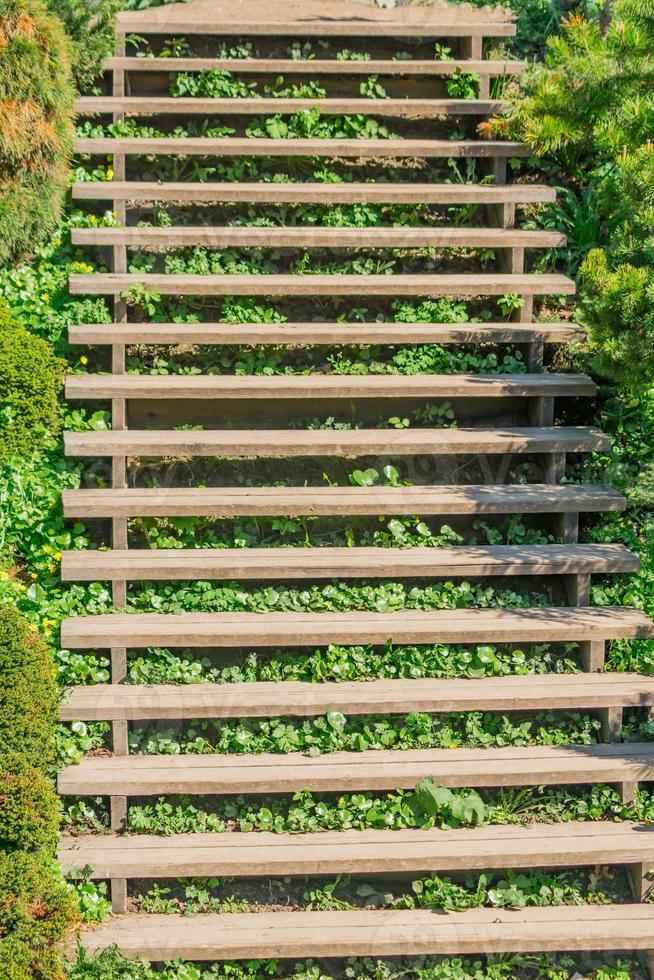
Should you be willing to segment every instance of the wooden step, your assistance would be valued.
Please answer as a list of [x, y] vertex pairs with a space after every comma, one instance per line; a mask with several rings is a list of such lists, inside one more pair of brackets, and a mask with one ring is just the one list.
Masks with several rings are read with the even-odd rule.
[[173, 345], [192, 344], [266, 346], [311, 346], [316, 345], [337, 346], [375, 344], [390, 345], [414, 344], [515, 343], [564, 343], [584, 340], [585, 331], [572, 323], [469, 323], [459, 324], [437, 323], [306, 323], [274, 324], [188, 323], [138, 323], [82, 324], [69, 327], [68, 339], [71, 344], [134, 344]]
[[316, 399], [343, 398], [347, 399], [411, 397], [436, 399], [444, 398], [594, 396], [596, 385], [585, 375], [562, 374], [438, 375], [349, 375], [327, 374], [295, 375], [114, 375], [80, 374], [67, 376], [65, 389], [67, 399], [221, 399]]
[[521, 204], [551, 202], [556, 200], [556, 188], [537, 184], [437, 184], [423, 183], [397, 184], [389, 182], [299, 183], [278, 183], [270, 181], [230, 182], [154, 182], [136, 180], [132, 181], [87, 181], [74, 184], [71, 192], [76, 200], [107, 200], [139, 202], [164, 201], [202, 203], [256, 203], [265, 204], [286, 203], [293, 204], [310, 203], [326, 205], [331, 204], [375, 203], [382, 204], [449, 204], [454, 205], [473, 204], [488, 205], [510, 203]]
[[364, 61], [345, 61], [334, 58], [318, 57], [312, 60], [281, 58], [217, 58], [183, 57], [156, 57], [112, 57], [104, 60], [103, 67], [108, 71], [115, 70], [142, 73], [153, 73], [225, 71], [235, 74], [259, 75], [296, 74], [315, 76], [335, 75], [341, 78], [353, 75], [412, 76], [447, 76], [460, 73], [470, 73], [497, 76], [521, 74], [526, 68], [525, 61], [456, 59], [450, 60], [426, 60], [422, 59], [398, 60], [375, 58]]
[[71, 235], [72, 243], [78, 245], [124, 245], [134, 248], [163, 248], [201, 245], [212, 248], [235, 247], [390, 248], [488, 248], [493, 249], [516, 248], [556, 248], [565, 244], [565, 236], [554, 232], [528, 231], [509, 229], [466, 227], [415, 227], [337, 228], [309, 226], [301, 227], [249, 227], [245, 226], [223, 227], [208, 225], [204, 226], [91, 228], [72, 229]]
[[226, 458], [272, 458], [310, 456], [334, 456], [348, 458], [380, 455], [385, 458], [403, 455], [455, 455], [589, 452], [609, 449], [611, 444], [609, 437], [592, 427], [558, 427], [438, 429], [418, 428], [410, 429], [312, 430], [287, 429], [267, 430], [129, 430], [64, 432], [65, 453], [69, 456], [148, 456], [218, 456]]
[[243, 516], [313, 516], [444, 515], [541, 513], [550, 514], [614, 511], [623, 510], [626, 499], [609, 485], [584, 485], [517, 484], [513, 485], [488, 485], [381, 487], [239, 487], [134, 489], [130, 488], [63, 490], [64, 515], [69, 518], [106, 518], [206, 516], [229, 518]]
[[471, 297], [486, 296], [501, 296], [507, 293], [526, 295], [574, 295], [576, 289], [574, 281], [561, 274], [505, 274], [501, 273], [364, 275], [338, 274], [225, 274], [219, 275], [98, 273], [89, 275], [71, 275], [69, 281], [70, 294], [117, 294], [139, 287], [164, 295], [189, 295], [212, 296], [238, 295], [259, 296], [439, 296]]
[[239, 116], [288, 115], [301, 111], [319, 109], [321, 116], [353, 114], [410, 119], [437, 119], [449, 116], [471, 115], [486, 116], [500, 111], [505, 103], [500, 99], [414, 98], [282, 98], [270, 97], [248, 98], [219, 98], [150, 96], [138, 95], [117, 97], [103, 95], [81, 97], [76, 100], [76, 111], [80, 116], [120, 113], [132, 118], [146, 115], [219, 116], [235, 115]]
[[119, 685], [101, 684], [76, 687], [69, 691], [61, 709], [61, 721], [130, 721], [187, 720], [226, 718], [310, 717], [337, 710], [347, 715], [370, 714], [404, 714], [412, 712], [518, 711], [585, 710], [651, 706], [654, 702], [654, 678], [636, 674], [576, 674], [523, 675], [477, 679], [436, 679], [432, 678], [343, 682], [259, 682], [216, 684], [201, 683], [185, 685]]
[[314, 834], [236, 833], [193, 833], [162, 837], [152, 835], [64, 837], [59, 846], [59, 858], [64, 874], [89, 866], [91, 879], [143, 878], [280, 876], [400, 873], [453, 872], [494, 869], [650, 863], [654, 864], [654, 833], [650, 824], [629, 822], [581, 822], [453, 829], [330, 831]]
[[118, 15], [118, 30], [124, 33], [161, 34], [168, 38], [173, 34], [230, 37], [249, 36], [269, 38], [303, 37], [310, 38], [393, 38], [401, 42], [407, 38], [510, 37], [515, 35], [516, 27], [501, 10], [448, 9], [439, 12], [436, 18], [426, 17], [423, 10], [401, 10], [401, 17], [396, 10], [364, 10], [357, 6], [355, 14], [349, 5], [344, 6], [342, 18], [326, 15], [320, 3], [304, 3], [295, 10], [285, 10], [286, 16], [263, 21], [246, 10], [239, 11], [240, 17], [235, 17], [232, 4], [194, 3], [191, 8], [177, 4], [159, 9], [123, 12]]
[[309, 646], [341, 644], [428, 643], [585, 642], [624, 638], [646, 638], [654, 636], [654, 625], [643, 612], [625, 607], [485, 609], [473, 608], [430, 611], [319, 613], [204, 613], [182, 614], [130, 613], [71, 617], [63, 620], [61, 630], [62, 646], [68, 649], [126, 647], [137, 649], [153, 646], [234, 648]]
[[289, 139], [235, 137], [170, 137], [149, 138], [141, 137], [78, 137], [74, 144], [75, 153], [105, 156], [109, 154], [136, 155], [149, 155], [245, 157], [351, 157], [359, 159], [394, 158], [486, 158], [527, 157], [532, 152], [527, 145], [511, 141], [402, 139], [293, 138]]
[[62, 556], [61, 572], [63, 581], [215, 580], [294, 580], [382, 577], [461, 577], [601, 574], [637, 571], [640, 565], [638, 557], [620, 544], [549, 544], [524, 546], [504, 545], [497, 546], [384, 548], [380, 547], [328, 547], [306, 548], [295, 547], [96, 550], [65, 551]]
[[437, 785], [452, 787], [498, 788], [503, 787], [611, 783], [635, 783], [654, 780], [654, 742], [592, 745], [545, 746], [469, 749], [370, 750], [359, 752], [334, 752], [319, 756], [298, 753], [264, 754], [88, 757], [58, 773], [58, 788], [61, 795], [147, 797], [165, 795], [248, 795], [293, 793], [308, 789], [313, 792], [334, 792], [391, 791], [398, 788], [411, 789], [422, 779], [431, 775]]
[[143, 914], [114, 919], [81, 933], [80, 943], [89, 953], [99, 953], [114, 945], [127, 957], [160, 961], [178, 958], [199, 961], [276, 958], [293, 960], [308, 957], [364, 957], [543, 952], [548, 951], [634, 951], [651, 949], [654, 944], [654, 905], [629, 904], [528, 908], [519, 910], [475, 909], [459, 912], [378, 910], [208, 914], [194, 916]]

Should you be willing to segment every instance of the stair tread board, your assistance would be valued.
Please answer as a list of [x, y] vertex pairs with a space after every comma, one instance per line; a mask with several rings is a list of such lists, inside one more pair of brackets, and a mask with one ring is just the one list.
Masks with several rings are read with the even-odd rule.
[[509, 291], [526, 295], [544, 295], [548, 294], [575, 295], [575, 283], [564, 274], [469, 274], [415, 275], [410, 274], [384, 275], [317, 275], [241, 274], [205, 275], [98, 273], [70, 275], [69, 288], [72, 295], [86, 294], [121, 293], [138, 285], [164, 295], [196, 295], [213, 296], [236, 295], [292, 296], [339, 295], [376, 296], [413, 294], [420, 295], [471, 297], [486, 295], [503, 295]]
[[227, 795], [295, 792], [306, 789], [316, 792], [391, 791], [397, 788], [411, 789], [423, 778], [431, 775], [437, 784], [449, 787], [490, 787], [636, 781], [654, 779], [654, 746], [650, 743], [524, 747], [473, 749], [368, 750], [363, 752], [336, 752], [316, 757], [295, 753], [272, 755], [232, 755], [130, 756], [84, 759], [80, 764], [60, 771], [58, 781], [61, 794], [143, 796], [179, 794]]
[[338, 456], [350, 457], [382, 455], [386, 457], [411, 454], [475, 454], [577, 452], [607, 449], [611, 445], [609, 437], [592, 427], [564, 427], [502, 428], [482, 429], [374, 429], [332, 431], [326, 430], [207, 430], [203, 431], [147, 430], [76, 432], [64, 432], [66, 456], [159, 456], [171, 454], [235, 457]]
[[632, 951], [651, 947], [654, 912], [652, 905], [627, 905], [619, 906], [532, 908], [521, 910], [478, 909], [451, 913], [420, 911], [275, 912], [202, 915], [191, 918], [174, 915], [135, 915], [111, 921], [81, 934], [81, 944], [89, 951], [101, 951], [115, 943], [125, 955], [170, 960], [177, 956], [192, 960], [276, 957], [293, 959], [308, 956], [366, 956], [470, 953], [602, 950]]
[[450, 75], [458, 72], [477, 73], [494, 76], [521, 74], [526, 68], [526, 62], [517, 60], [478, 60], [470, 59], [428, 60], [424, 59], [396, 60], [375, 57], [362, 61], [345, 61], [334, 58], [319, 57], [310, 60], [269, 57], [227, 58], [183, 57], [121, 57], [108, 57], [103, 63], [104, 70], [111, 71], [115, 70], [148, 73], [222, 70], [240, 74], [265, 74], [272, 73], [345, 76], [378, 74], [408, 76], [425, 76]]
[[113, 96], [100, 95], [80, 97], [76, 100], [76, 112], [81, 115], [124, 113], [128, 116], [147, 114], [194, 115], [262, 115], [266, 114], [285, 115], [304, 110], [319, 109], [322, 115], [360, 114], [411, 119], [422, 118], [434, 119], [448, 115], [487, 115], [500, 111], [504, 104], [500, 99], [414, 98], [360, 98], [354, 97], [326, 98], [220, 98], [152, 96], [147, 95]]
[[239, 246], [291, 247], [295, 246], [372, 248], [377, 247], [432, 247], [547, 248], [563, 246], [566, 240], [564, 235], [556, 232], [476, 227], [333, 227], [311, 226], [263, 227], [199, 225], [181, 226], [166, 227], [117, 227], [73, 229], [71, 233], [73, 244], [86, 245], [123, 245], [148, 248], [201, 244], [212, 247]]
[[204, 516], [256, 516], [367, 515], [505, 513], [572, 513], [623, 509], [626, 499], [611, 487], [603, 485], [566, 485], [526, 484], [516, 485], [375, 487], [369, 488], [357, 487], [229, 488], [89, 489], [63, 491], [64, 514], [68, 517]]
[[375, 547], [259, 548], [131, 549], [68, 551], [62, 553], [62, 581], [127, 580], [144, 579], [153, 580], [211, 578], [294, 579], [385, 576], [467, 576], [581, 574], [636, 571], [639, 567], [638, 557], [623, 546], [616, 544], [556, 544], [552, 545], [505, 546], [414, 547], [404, 549]]
[[73, 185], [73, 198], [80, 200], [107, 199], [137, 201], [161, 200], [222, 203], [255, 202], [270, 204], [277, 203], [380, 203], [463, 204], [532, 203], [555, 202], [557, 190], [551, 186], [532, 184], [451, 184], [423, 183], [399, 184], [390, 182], [372, 183], [345, 182], [340, 184], [319, 183], [280, 183], [263, 181], [237, 182], [155, 182], [132, 180], [124, 181], [81, 182]]
[[463, 711], [468, 710], [546, 710], [575, 708], [598, 709], [610, 707], [646, 706], [654, 703], [654, 680], [638, 675], [577, 674], [538, 675], [495, 678], [374, 680], [358, 682], [250, 682], [230, 684], [158, 685], [117, 685], [105, 684], [75, 687], [68, 692], [61, 710], [61, 720], [129, 720], [190, 719], [228, 717], [307, 717], [336, 709], [347, 714]]
[[181, 834], [163, 838], [146, 835], [122, 837], [63, 837], [58, 852], [65, 873], [89, 865], [94, 879], [118, 877], [169, 877], [199, 875], [284, 875], [472, 870], [491, 867], [509, 868], [605, 863], [608, 855], [612, 864], [654, 860], [654, 833], [641, 823], [595, 824], [590, 821], [529, 827], [494, 827], [459, 830], [342, 831], [292, 835], [268, 833]]
[[451, 609], [424, 612], [378, 613], [361, 612], [341, 613], [211, 613], [167, 614], [145, 613], [71, 617], [64, 620], [61, 629], [63, 647], [76, 649], [96, 645], [107, 647], [144, 647], [166, 645], [187, 647], [200, 646], [234, 647], [253, 646], [327, 645], [331, 643], [440, 642], [542, 642], [581, 642], [629, 637], [646, 638], [654, 635], [654, 624], [640, 611], [623, 607], [499, 609]]
[[573, 323], [501, 323], [429, 324], [369, 323], [357, 324], [294, 322], [280, 325], [204, 323], [187, 324], [159, 323], [80, 324], [69, 327], [69, 343], [74, 344], [168, 344], [173, 345], [189, 343], [249, 345], [312, 345], [387, 344], [394, 345], [428, 343], [447, 344], [474, 343], [519, 343], [532, 342], [559, 343], [584, 339], [586, 331]]
[[74, 144], [75, 153], [102, 155], [116, 153], [130, 155], [159, 155], [282, 156], [306, 156], [372, 158], [421, 157], [487, 158], [496, 156], [515, 157], [529, 156], [531, 152], [526, 145], [511, 141], [399, 139], [296, 138], [287, 140], [264, 137], [171, 137], [76, 137]]
[[70, 374], [66, 380], [66, 397], [70, 399], [82, 398], [205, 399], [221, 398], [252, 399], [308, 398], [423, 397], [464, 398], [518, 396], [532, 397], [551, 396], [593, 396], [596, 391], [596, 384], [586, 375], [560, 374], [510, 374], [488, 375], [481, 374], [363, 375], [317, 374], [305, 375], [194, 375]]

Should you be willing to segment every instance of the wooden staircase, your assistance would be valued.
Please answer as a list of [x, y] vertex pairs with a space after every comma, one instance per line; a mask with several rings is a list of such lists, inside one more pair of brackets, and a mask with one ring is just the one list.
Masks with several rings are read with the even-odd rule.
[[[67, 619], [61, 628], [64, 648], [111, 650], [111, 683], [72, 689], [61, 706], [62, 720], [110, 721], [114, 755], [93, 756], [59, 774], [62, 795], [109, 797], [112, 835], [63, 839], [59, 855], [66, 871], [89, 866], [93, 878], [110, 880], [115, 918], [81, 933], [81, 943], [92, 953], [116, 944], [125, 955], [160, 961], [564, 951], [653, 951], [654, 906], [643, 904], [446, 913], [415, 911], [298, 912], [181, 916], [128, 914], [128, 881], [146, 878], [403, 873], [614, 864], [629, 866], [637, 903], [649, 894], [654, 845], [651, 828], [630, 822], [305, 834], [201, 834], [170, 837], [123, 836], [129, 799], [174, 794], [228, 795], [409, 789], [426, 775], [450, 788], [616, 784], [628, 804], [640, 782], [654, 781], [654, 743], [622, 742], [623, 709], [654, 706], [654, 680], [643, 675], [602, 673], [608, 640], [654, 636], [653, 624], [638, 610], [590, 606], [590, 575], [634, 571], [638, 561], [624, 546], [579, 544], [579, 514], [622, 509], [625, 500], [609, 486], [565, 483], [576, 454], [608, 448], [608, 439], [595, 428], [555, 424], [555, 398], [593, 396], [596, 387], [585, 375], [542, 373], [545, 346], [579, 340], [580, 328], [566, 322], [534, 323], [534, 297], [573, 294], [575, 284], [563, 275], [525, 272], [525, 250], [559, 247], [564, 236], [516, 227], [516, 207], [554, 200], [550, 186], [507, 183], [507, 159], [529, 155], [522, 144], [465, 138], [432, 138], [447, 117], [488, 116], [502, 103], [489, 95], [493, 78], [523, 71], [523, 63], [489, 60], [486, 39], [512, 36], [516, 29], [500, 9], [402, 7], [388, 11], [336, 0], [329, 18], [319, 0], [283, 4], [273, 22], [251, 2], [196, 2], [120, 15], [118, 53], [105, 65], [113, 80], [112, 93], [79, 99], [79, 113], [116, 121], [153, 116], [170, 133], [181, 117], [234, 116], [233, 136], [82, 137], [76, 152], [111, 159], [115, 180], [80, 182], [72, 190], [77, 201], [111, 203], [121, 227], [74, 229], [73, 244], [99, 247], [112, 257], [111, 271], [71, 277], [73, 294], [113, 297], [114, 323], [72, 326], [71, 343], [111, 348], [112, 374], [69, 375], [68, 398], [111, 402], [112, 430], [65, 433], [66, 455], [111, 461], [112, 486], [63, 492], [66, 516], [111, 522], [113, 549], [64, 553], [63, 580], [111, 582], [115, 610], [126, 607], [129, 581], [322, 581], [340, 578], [548, 578], [567, 604], [547, 607], [339, 613], [116, 613]], [[327, 755], [130, 756], [127, 727], [153, 721], [316, 716], [335, 709], [347, 715], [466, 711], [528, 712], [560, 709], [599, 712], [603, 744], [480, 749], [338, 752]], [[128, 650], [162, 646], [220, 650], [388, 643], [577, 643], [581, 673], [488, 678], [134, 686], [126, 684]], [[148, 517], [361, 517], [403, 515], [481, 516], [536, 515], [560, 541], [550, 544], [427, 548], [130, 549], [128, 521]], [[126, 373], [126, 349], [168, 345], [320, 346], [515, 343], [529, 367], [526, 374], [309, 375], [142, 375]], [[378, 275], [189, 275], [128, 272], [129, 252], [195, 247], [252, 249], [494, 249], [492, 271]], [[146, 486], [138, 477], [139, 461], [167, 458], [308, 459], [440, 460], [428, 478], [398, 487]], [[375, 303], [386, 297], [498, 297], [518, 294], [523, 302], [514, 320], [464, 323], [341, 322], [320, 317], [279, 323], [222, 323], [211, 311], [216, 297], [349, 298]], [[152, 160], [192, 158], [276, 158], [282, 171], [295, 159], [326, 158], [372, 165], [456, 159], [477, 161], [478, 182], [333, 182], [152, 180]], [[409, 204], [485, 208], [486, 224], [349, 228], [198, 224], [197, 208], [235, 203], [248, 205]], [[316, 105], [325, 114], [363, 113], [401, 124], [406, 136], [386, 139], [250, 138], [240, 134], [248, 115], [288, 114]], [[171, 74], [226, 69], [239, 77], [316, 76], [336, 94], [325, 99], [169, 97]], [[288, 417], [355, 404], [370, 417], [446, 398], [462, 420], [459, 427], [321, 429], [288, 427]], [[221, 38], [278, 40], [337, 38], [373, 49], [370, 60], [208, 57]], [[208, 302], [199, 323], [150, 323], [134, 318], [123, 293], [136, 287]], [[135, 33], [151, 40], [187, 35], [198, 57], [126, 57], [124, 36]], [[140, 208], [154, 202], [196, 208], [188, 223], [167, 227], [140, 227]], [[447, 42], [451, 58], [393, 60], [390, 52], [404, 39]], [[443, 80], [462, 71], [479, 75], [477, 99], [442, 99]], [[373, 74], [401, 87], [399, 98], [357, 98], [361, 77]], [[470, 484], [446, 477], [471, 459], [497, 475]], [[529, 482], [511, 482], [516, 466], [530, 465]]]

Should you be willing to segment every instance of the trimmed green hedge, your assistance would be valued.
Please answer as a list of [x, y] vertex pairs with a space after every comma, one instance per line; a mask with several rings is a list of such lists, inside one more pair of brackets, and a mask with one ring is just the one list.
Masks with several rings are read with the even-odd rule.
[[64, 362], [56, 357], [50, 344], [28, 332], [20, 322], [14, 318], [5, 302], [0, 299], [0, 415], [0, 465], [13, 455], [30, 456], [43, 446], [49, 435], [57, 434], [61, 426], [57, 397], [63, 382]]
[[59, 821], [59, 801], [52, 782], [34, 766], [30, 765], [18, 753], [0, 756], [0, 852], [10, 853], [16, 851], [35, 852], [54, 857]]
[[43, 0], [0, 0], [0, 229], [0, 263], [6, 263], [32, 250], [45, 234], [54, 229], [61, 213], [72, 150], [74, 97], [70, 59], [70, 46], [61, 22], [50, 14]]

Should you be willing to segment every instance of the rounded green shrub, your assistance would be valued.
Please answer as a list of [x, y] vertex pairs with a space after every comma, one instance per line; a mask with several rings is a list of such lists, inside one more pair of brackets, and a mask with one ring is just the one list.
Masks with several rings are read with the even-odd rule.
[[56, 434], [61, 426], [57, 398], [63, 379], [64, 362], [55, 356], [51, 347], [47, 342], [29, 333], [21, 323], [14, 318], [6, 304], [0, 299], [0, 465], [13, 455], [28, 457], [43, 446], [49, 434]]
[[16, 753], [0, 756], [0, 851], [9, 853], [16, 850], [37, 852], [54, 856], [56, 847], [59, 818], [58, 799], [53, 785], [50, 780]]
[[31, 971], [31, 964], [32, 958], [28, 945], [13, 937], [0, 939], [0, 976], [5, 980], [33, 980], [33, 975]]
[[0, 0], [0, 229], [0, 264], [8, 262], [33, 249], [42, 237], [54, 228], [60, 216], [72, 150], [74, 97], [68, 40], [61, 22], [49, 13], [43, 0]]
[[44, 980], [58, 980], [63, 977], [61, 943], [77, 920], [77, 904], [73, 893], [52, 868], [39, 856], [17, 852], [10, 854], [0, 854], [0, 937], [27, 946], [30, 952], [29, 975]]

